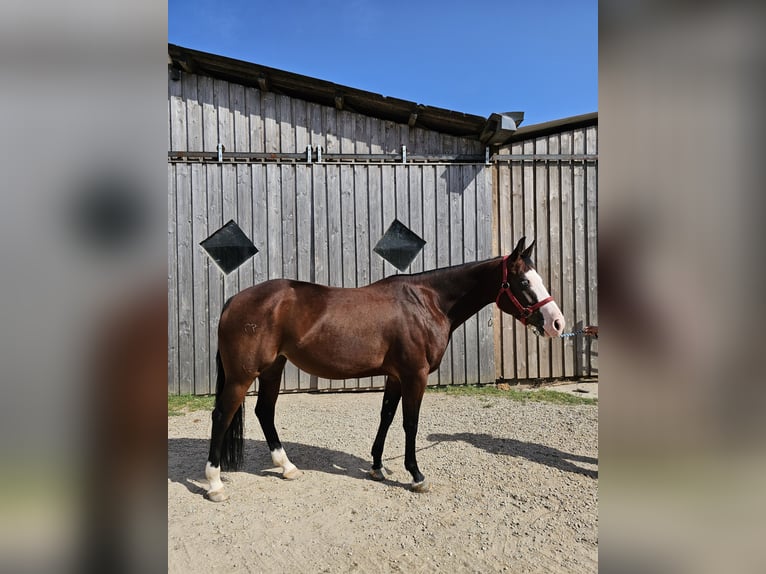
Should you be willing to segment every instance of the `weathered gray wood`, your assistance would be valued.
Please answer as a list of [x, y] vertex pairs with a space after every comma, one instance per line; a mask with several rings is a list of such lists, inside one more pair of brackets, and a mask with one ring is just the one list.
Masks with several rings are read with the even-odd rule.
[[202, 121], [202, 138], [201, 151], [215, 151], [218, 140], [218, 111], [216, 105], [213, 79], [205, 76], [198, 77], [198, 96], [201, 103]]
[[282, 184], [281, 169], [279, 165], [273, 164], [266, 164], [267, 195], [267, 237], [266, 250], [268, 265], [268, 279], [283, 278], [282, 235], [282, 203], [281, 196]]
[[[235, 164], [236, 176], [236, 188], [237, 216], [236, 221], [238, 225], [248, 238], [252, 240], [253, 234], [253, 209], [252, 194], [253, 186], [251, 166], [247, 164]], [[252, 257], [245, 262], [236, 270], [239, 280], [239, 285], [242, 290], [254, 284], [254, 262]]]
[[382, 188], [382, 168], [378, 165], [371, 165], [367, 167], [368, 173], [368, 187], [369, 209], [368, 213], [369, 233], [369, 249], [368, 253], [370, 266], [370, 282], [378, 281], [384, 277], [384, 270], [383, 259], [378, 255], [372, 251], [376, 243], [382, 236], [385, 230], [384, 223]]
[[170, 119], [169, 128], [170, 150], [179, 151], [186, 151], [187, 142], [186, 123], [186, 102], [183, 91], [183, 82], [179, 81], [169, 81], [169, 109]]
[[340, 228], [342, 244], [343, 287], [357, 287], [356, 250], [356, 229], [353, 179], [354, 167], [350, 165], [340, 165], [340, 205], [341, 223]]
[[[441, 268], [449, 266], [451, 253], [450, 246], [450, 198], [447, 166], [443, 165], [434, 166], [435, 174], [435, 187], [436, 219], [437, 223], [435, 231], [436, 239], [436, 267]], [[440, 385], [447, 385], [452, 384], [452, 347], [451, 342], [447, 348], [438, 371], [438, 380]]]
[[[562, 283], [561, 224], [561, 201], [559, 185], [560, 181], [560, 166], [558, 162], [550, 162], [548, 169], [548, 178], [547, 182], [549, 203], [549, 230], [550, 244], [549, 273], [550, 277], [548, 285], [549, 290], [561, 309], [562, 303], [562, 295], [564, 288]], [[551, 341], [551, 377], [564, 377], [563, 360], [563, 347], [564, 343], [563, 339]], [[548, 137], [548, 152], [559, 154], [559, 134]]]
[[[587, 237], [586, 241], [587, 253], [587, 324], [598, 325], [597, 290], [597, 245], [598, 207], [597, 164], [589, 162], [586, 166], [586, 215]], [[587, 376], [595, 376], [598, 371], [598, 359], [597, 354], [593, 352], [594, 339], [588, 339], [585, 343], [587, 355]], [[585, 134], [587, 154], [598, 154], [597, 143], [597, 129], [593, 127], [588, 127]]]
[[245, 93], [246, 112], [248, 117], [249, 133], [249, 151], [258, 153], [262, 153], [265, 149], [264, 136], [264, 126], [263, 115], [261, 109], [261, 95], [258, 89], [251, 87], [247, 87]]
[[229, 84], [222, 80], [215, 79], [213, 83], [214, 93], [214, 99], [217, 110], [218, 124], [218, 142], [224, 145], [226, 150], [231, 151], [235, 150], [234, 143], [233, 116], [229, 102]]
[[[564, 288], [562, 296], [562, 311], [568, 326], [566, 330], [570, 331], [575, 328], [575, 302], [574, 291], [575, 287], [574, 254], [574, 216], [573, 193], [573, 164], [565, 163], [561, 169], [561, 200], [562, 222], [562, 263], [561, 267], [562, 281]], [[564, 348], [563, 359], [565, 376], [570, 377], [575, 376], [575, 347], [572, 341], [564, 341]], [[573, 142], [573, 135], [571, 131], [561, 133], [561, 154], [567, 154], [571, 153]]]
[[215, 391], [211, 386], [209, 364], [204, 358], [210, 355], [209, 339], [208, 269], [209, 261], [206, 254], [199, 244], [207, 235], [207, 185], [204, 167], [200, 164], [192, 164], [191, 169], [191, 198], [192, 218], [191, 233], [192, 287], [194, 367], [193, 394], [207, 394]]
[[[574, 169], [573, 199], [574, 205], [574, 232], [573, 247], [574, 251], [575, 287], [574, 322], [571, 328], [582, 328], [587, 320], [587, 271], [586, 254], [585, 197], [585, 170], [583, 164], [575, 164]], [[583, 376], [586, 372], [586, 360], [582, 338], [576, 338], [574, 345], [576, 353], [575, 358], [575, 376]], [[574, 130], [573, 139], [573, 153], [585, 153], [585, 141], [583, 129]]]
[[[463, 233], [464, 229], [463, 206], [463, 187], [462, 176], [459, 170], [459, 166], [448, 166], [448, 187], [450, 196], [449, 217], [449, 226], [452, 231], [450, 238], [450, 265], [459, 265], [464, 263], [464, 240]], [[465, 343], [466, 337], [464, 324], [453, 331], [451, 346], [452, 346], [452, 384], [463, 384], [466, 380]]]
[[178, 165], [176, 183], [177, 248], [178, 296], [178, 344], [179, 366], [179, 393], [184, 394], [191, 394], [194, 390], [194, 336], [193, 323], [194, 319], [193, 300], [192, 238], [191, 165]]
[[[505, 254], [510, 254], [517, 241], [527, 233], [524, 222], [525, 206], [524, 183], [524, 170], [522, 164], [515, 163], [511, 165], [512, 211], [512, 218], [513, 222], [511, 239], [509, 243], [509, 248]], [[528, 364], [527, 341], [526, 332], [516, 320], [505, 314], [504, 321], [510, 324], [512, 329], [515, 348], [514, 356], [515, 362], [515, 379], [526, 379], [529, 375]], [[514, 144], [511, 149], [513, 153], [521, 153], [523, 149], [522, 144]]]
[[279, 129], [279, 151], [289, 153], [298, 151], [295, 146], [295, 132], [296, 128], [293, 120], [291, 98], [284, 95], [277, 95], [276, 100], [277, 114]]
[[182, 74], [182, 79], [184, 99], [186, 106], [186, 150], [193, 151], [202, 151], [202, 141], [203, 137], [202, 126], [202, 110], [199, 102], [197, 82], [197, 76], [193, 74]]
[[[456, 173], [461, 177], [462, 198], [463, 202], [463, 261], [468, 262], [477, 261], [476, 193], [475, 167], [468, 165], [463, 166], [455, 166]], [[478, 348], [479, 344], [478, 327], [478, 315], [473, 315], [464, 323], [465, 339], [465, 359], [466, 383], [475, 384], [479, 382], [479, 363]]]
[[[212, 262], [207, 266], [209, 311], [209, 343], [210, 355], [208, 359], [208, 370], [212, 387], [216, 380], [216, 369], [215, 354], [217, 350], [217, 331], [218, 323], [225, 299], [223, 288], [223, 274], [216, 264]], [[211, 165], [206, 168], [207, 186], [207, 237], [219, 229], [224, 224], [223, 217], [222, 172], [222, 166], [216, 165]]]
[[[492, 245], [492, 218], [493, 193], [491, 175], [491, 170], [477, 167], [472, 167], [475, 173], [476, 205], [476, 212], [477, 260], [489, 259], [493, 256]], [[495, 365], [493, 329], [490, 323], [493, 316], [495, 305], [493, 303], [480, 311], [477, 317], [478, 339], [478, 382], [487, 383], [495, 381], [498, 376]]]
[[246, 108], [245, 86], [234, 84], [230, 84], [230, 105], [233, 121], [234, 147], [228, 151], [234, 151], [241, 152], [250, 151], [250, 133], [249, 118]]
[[[535, 189], [535, 164], [523, 165], [524, 205], [524, 234], [527, 238], [528, 242], [536, 238], [535, 217], [535, 208], [536, 204]], [[527, 329], [518, 324], [517, 328], [526, 340], [527, 356], [527, 377], [532, 378], [539, 378], [539, 360], [538, 337], [533, 334]], [[523, 153], [533, 153], [535, 144], [533, 140], [523, 143]]]
[[[550, 287], [550, 272], [551, 266], [549, 244], [550, 228], [549, 230], [550, 215], [549, 210], [547, 162], [539, 162], [535, 165], [534, 182], [534, 192], [535, 202], [531, 209], [531, 215], [535, 220], [535, 233], [534, 237], [536, 241], [533, 257], [537, 264], [538, 271], [546, 285]], [[551, 342], [549, 338], [537, 338], [538, 354], [538, 376], [542, 378], [549, 378], [551, 374], [550, 350]], [[546, 137], [536, 138], [534, 144], [536, 153], [546, 154], [548, 150]]]
[[[508, 253], [522, 234], [537, 240], [537, 266], [562, 308], [570, 329], [597, 321], [597, 166], [597, 137], [597, 127], [547, 136], [544, 141], [513, 144], [512, 153], [523, 153], [531, 159], [494, 165], [435, 165], [444, 154], [484, 154], [482, 143], [426, 130], [416, 120], [411, 126], [362, 116], [346, 107], [344, 111], [184, 72], [181, 82], [168, 82], [169, 150], [215, 153], [218, 141], [231, 153], [294, 153], [294, 157], [265, 156], [259, 164], [240, 157], [216, 163], [172, 163], [169, 169], [168, 207], [171, 224], [168, 235], [169, 265], [169, 392], [214, 392], [217, 323], [224, 300], [242, 288], [269, 278], [289, 276], [335, 285], [362, 285], [399, 272], [371, 250], [395, 217], [426, 240], [426, 246], [406, 272], [416, 272]], [[429, 384], [489, 382], [498, 376], [520, 380], [544, 376], [579, 376], [597, 373], [597, 356], [590, 340], [580, 338], [542, 342], [490, 304], [456, 331], [439, 370], [429, 380]], [[199, 247], [199, 242], [233, 218], [258, 247], [259, 253], [226, 278]], [[306, 145], [322, 145], [324, 154], [400, 154], [403, 143], [408, 149], [409, 163], [348, 164], [305, 164]], [[334, 382], [309, 377], [291, 366], [286, 370], [283, 389], [381, 387], [385, 381], [380, 377]], [[542, 153], [576, 157], [571, 163], [563, 157], [547, 164], [534, 155]], [[487, 324], [494, 317], [495, 336]]]
[[179, 354], [178, 328], [179, 322], [178, 306], [179, 296], [179, 279], [177, 269], [177, 232], [178, 228], [176, 179], [177, 165], [168, 163], [168, 219], [170, 223], [168, 227], [168, 350], [168, 394], [180, 394], [179, 375], [179, 366], [178, 362]]
[[[423, 200], [422, 177], [423, 168], [420, 166], [407, 166], [408, 190], [409, 214], [409, 229], [422, 238], [423, 236]], [[414, 258], [407, 272], [412, 273], [422, 272], [424, 270], [423, 261], [423, 250]]]
[[261, 92], [261, 109], [263, 114], [265, 146], [265, 152], [272, 153], [280, 152], [279, 129], [279, 124], [277, 118], [277, 106], [275, 93], [269, 92]]

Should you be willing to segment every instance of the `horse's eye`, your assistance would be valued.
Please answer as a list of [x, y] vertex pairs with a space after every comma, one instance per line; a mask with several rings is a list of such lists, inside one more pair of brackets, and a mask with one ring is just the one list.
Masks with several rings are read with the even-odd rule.
[[530, 281], [525, 279], [520, 281], [520, 283], [523, 288], [525, 288], [529, 287]]

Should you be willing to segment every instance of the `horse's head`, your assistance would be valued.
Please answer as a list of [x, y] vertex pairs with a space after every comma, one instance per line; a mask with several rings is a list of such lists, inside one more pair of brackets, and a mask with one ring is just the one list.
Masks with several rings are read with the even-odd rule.
[[535, 270], [530, 257], [535, 241], [525, 248], [526, 237], [522, 237], [511, 254], [502, 260], [502, 282], [495, 302], [502, 311], [511, 315], [526, 325], [532, 325], [538, 334], [556, 338], [562, 334], [565, 326], [565, 320], [559, 308], [547, 290], [540, 275]]

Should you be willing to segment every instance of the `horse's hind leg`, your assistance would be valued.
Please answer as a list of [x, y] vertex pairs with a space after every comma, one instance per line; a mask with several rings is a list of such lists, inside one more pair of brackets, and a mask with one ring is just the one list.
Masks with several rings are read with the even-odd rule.
[[273, 464], [281, 468], [283, 477], [287, 479], [295, 479], [302, 475], [301, 471], [290, 462], [281, 443], [274, 423], [275, 407], [278, 396], [282, 373], [286, 362], [285, 357], [279, 356], [274, 363], [264, 370], [259, 377], [259, 386], [258, 397], [255, 409], [255, 413], [260, 423], [270, 451]]
[[243, 435], [242, 430], [242, 410], [245, 394], [251, 383], [247, 381], [238, 382], [230, 380], [224, 383], [222, 366], [218, 357], [219, 382], [222, 386], [217, 394], [215, 407], [212, 414], [212, 430], [208, 460], [205, 470], [205, 474], [209, 484], [207, 495], [209, 499], [215, 502], [221, 502], [228, 498], [220, 477], [222, 462], [224, 469], [236, 470], [242, 462]]
[[369, 472], [370, 477], [376, 480], [382, 480], [386, 478], [386, 472], [382, 464], [382, 456], [387, 433], [393, 420], [401, 398], [401, 388], [399, 382], [388, 377], [386, 381], [380, 416], [380, 423], [371, 453], [373, 458], [372, 468]]

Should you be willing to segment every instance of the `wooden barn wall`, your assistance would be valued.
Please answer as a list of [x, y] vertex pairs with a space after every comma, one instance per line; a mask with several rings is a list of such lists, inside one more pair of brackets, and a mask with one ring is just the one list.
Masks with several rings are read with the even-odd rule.
[[[497, 161], [493, 178], [497, 192], [495, 199], [495, 244], [501, 253], [509, 253], [521, 235], [537, 241], [534, 256], [537, 267], [552, 295], [556, 298], [567, 322], [567, 332], [598, 323], [597, 294], [597, 161], [590, 159], [545, 159], [541, 156], [597, 155], [597, 125], [518, 142], [501, 150], [500, 154], [529, 156], [534, 153], [539, 159]], [[498, 378], [517, 380], [569, 377], [596, 377], [598, 370], [598, 352], [596, 340], [579, 336], [554, 340], [539, 338], [508, 316], [494, 310], [495, 362]]]
[[[168, 163], [169, 217], [168, 249], [169, 253], [169, 393], [207, 394], [215, 391], [216, 326], [225, 299], [246, 287], [269, 278], [286, 277], [338, 286], [360, 286], [399, 272], [371, 250], [395, 216], [427, 242], [408, 270], [414, 272], [492, 257], [492, 171], [485, 164], [396, 164], [386, 163], [210, 162], [174, 161]], [[193, 74], [182, 74], [182, 80], [169, 82], [169, 151], [214, 151], [221, 141], [228, 151], [295, 153], [319, 145], [328, 153], [395, 153], [405, 144], [412, 154], [483, 153], [481, 143], [358, 115]], [[486, 308], [455, 332], [440, 369], [430, 377], [429, 384], [488, 382], [496, 378], [491, 306]], [[260, 252], [226, 277], [198, 244], [232, 218], [258, 247]], [[288, 364], [283, 380], [283, 390], [382, 388], [383, 377], [337, 381], [317, 379]]]

